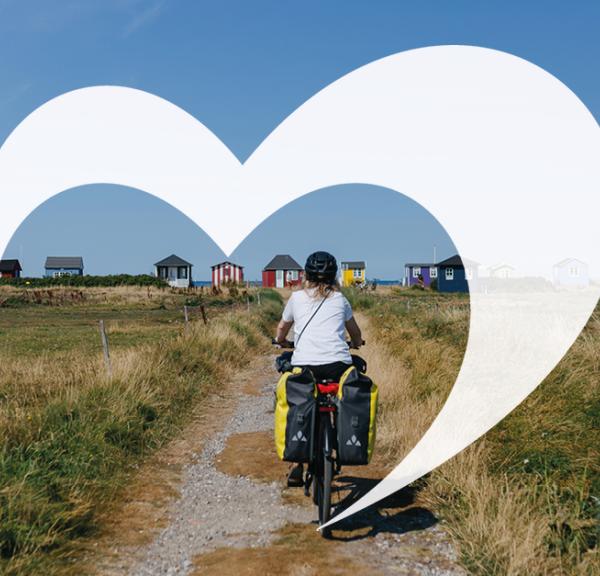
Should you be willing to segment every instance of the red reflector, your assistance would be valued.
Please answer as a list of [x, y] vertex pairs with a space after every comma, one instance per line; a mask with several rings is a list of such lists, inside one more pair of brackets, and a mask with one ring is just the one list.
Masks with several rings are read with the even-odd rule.
[[333, 395], [337, 394], [339, 387], [339, 383], [335, 383], [320, 384], [316, 384], [318, 385], [318, 389], [321, 394], [333, 394]]

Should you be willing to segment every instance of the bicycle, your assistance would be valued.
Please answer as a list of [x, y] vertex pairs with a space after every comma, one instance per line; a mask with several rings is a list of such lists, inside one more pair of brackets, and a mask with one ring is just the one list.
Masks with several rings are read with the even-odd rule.
[[[313, 503], [318, 507], [319, 526], [326, 524], [332, 518], [332, 508], [331, 501], [333, 477], [341, 472], [341, 466], [338, 461], [336, 452], [337, 446], [336, 420], [337, 404], [337, 395], [339, 388], [339, 382], [328, 379], [317, 381], [317, 396], [316, 400], [317, 410], [313, 433], [314, 438], [312, 456], [308, 464], [304, 484], [304, 492], [306, 496], [310, 496], [311, 485]], [[277, 372], [283, 373], [290, 370], [292, 352], [288, 350], [279, 356], [276, 361]], [[368, 365], [360, 356], [352, 355], [353, 364], [357, 367], [360, 372], [365, 373]], [[293, 348], [293, 342], [279, 344], [273, 340], [273, 344], [280, 348]], [[320, 530], [322, 536], [328, 539], [332, 531], [328, 528]], [[347, 344], [352, 348], [351, 342]]]

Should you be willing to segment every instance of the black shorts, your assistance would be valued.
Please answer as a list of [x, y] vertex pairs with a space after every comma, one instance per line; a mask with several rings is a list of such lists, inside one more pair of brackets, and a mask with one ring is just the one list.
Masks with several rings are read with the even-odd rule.
[[340, 361], [322, 365], [306, 366], [305, 367], [310, 369], [317, 381], [326, 380], [324, 379], [338, 381], [342, 375], [352, 364], [347, 364]]

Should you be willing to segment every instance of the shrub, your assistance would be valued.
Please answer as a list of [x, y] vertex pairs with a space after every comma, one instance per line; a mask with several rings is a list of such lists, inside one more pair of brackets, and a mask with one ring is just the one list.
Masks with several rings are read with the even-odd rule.
[[84, 287], [105, 287], [128, 286], [153, 286], [165, 288], [169, 286], [165, 280], [149, 275], [138, 275], [120, 274], [118, 275], [96, 276], [87, 275], [79, 276], [65, 276], [58, 278], [0, 278], [0, 285], [7, 285], [19, 287], [35, 288], [61, 286]]
[[375, 302], [373, 294], [366, 293], [354, 287], [346, 287], [341, 290], [346, 297], [354, 310], [366, 310], [371, 308]]

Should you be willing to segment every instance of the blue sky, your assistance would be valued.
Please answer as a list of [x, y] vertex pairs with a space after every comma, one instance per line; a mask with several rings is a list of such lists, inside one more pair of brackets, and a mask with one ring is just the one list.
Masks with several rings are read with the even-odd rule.
[[[89, 85], [118, 84], [147, 90], [174, 102], [208, 125], [242, 161], [290, 113], [318, 90], [360, 65], [402, 50], [435, 44], [471, 44], [500, 49], [526, 58], [548, 70], [573, 89], [598, 119], [600, 111], [599, 38], [600, 2], [590, 1], [400, 1], [266, 1], [84, 0], [40, 1], [0, 0], [0, 142], [35, 108], [63, 92]], [[46, 254], [84, 255], [87, 273], [146, 272], [152, 262], [174, 252], [194, 262], [197, 279], [208, 278], [207, 266], [222, 255], [212, 242], [182, 214], [143, 193], [103, 185], [62, 193], [36, 210], [23, 224], [8, 247], [4, 257], [22, 257], [26, 274], [39, 275]], [[441, 258], [453, 249], [450, 241], [423, 210], [402, 196], [373, 188], [367, 205], [358, 198], [367, 191], [337, 189], [315, 192], [284, 209], [259, 228], [233, 256], [247, 266], [251, 278], [257, 277], [262, 266], [274, 252], [288, 252], [301, 261], [312, 247], [330, 247], [340, 258], [367, 259], [369, 277], [399, 278], [403, 261], [428, 258], [435, 242]], [[299, 223], [294, 233], [289, 232], [291, 222]], [[155, 234], [157, 226], [166, 234]]]
[[[197, 279], [210, 279], [210, 265], [223, 259], [223, 254], [210, 238], [189, 219], [157, 198], [134, 189], [104, 185], [93, 185], [66, 191], [31, 214], [22, 225], [7, 251], [29, 265], [27, 272], [33, 275], [42, 275], [45, 255], [75, 253], [84, 257], [85, 271], [90, 274], [113, 272], [151, 273], [155, 262], [174, 252], [194, 264], [193, 277]], [[309, 253], [321, 249], [331, 251], [341, 260], [365, 260], [372, 277], [395, 279], [401, 278], [404, 260], [401, 254], [411, 255], [411, 261], [432, 261], [434, 244], [440, 257], [454, 251], [451, 242], [443, 228], [412, 200], [396, 192], [381, 188], [356, 185], [329, 188], [309, 194], [283, 208], [257, 228], [231, 256], [231, 260], [247, 266], [247, 278], [258, 279], [262, 269], [276, 253], [290, 253], [301, 265]], [[377, 208], [377, 225], [365, 225], [363, 216], [365, 192], [370, 193], [370, 200]], [[40, 230], [45, 230], [49, 241], [28, 243], [28, 238], [38, 238]]]

